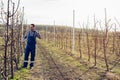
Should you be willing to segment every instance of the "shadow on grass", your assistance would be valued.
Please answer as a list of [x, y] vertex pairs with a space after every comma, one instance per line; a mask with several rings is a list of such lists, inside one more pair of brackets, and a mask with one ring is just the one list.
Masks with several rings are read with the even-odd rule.
[[118, 60], [116, 59], [114, 63], [114, 65], [109, 69], [111, 70], [117, 66], [119, 64], [120, 60], [119, 58]]

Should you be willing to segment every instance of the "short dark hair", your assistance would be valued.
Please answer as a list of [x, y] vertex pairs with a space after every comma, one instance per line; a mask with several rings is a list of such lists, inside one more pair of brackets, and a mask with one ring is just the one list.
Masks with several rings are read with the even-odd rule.
[[34, 28], [35, 26], [35, 24], [29, 24], [32, 25]]

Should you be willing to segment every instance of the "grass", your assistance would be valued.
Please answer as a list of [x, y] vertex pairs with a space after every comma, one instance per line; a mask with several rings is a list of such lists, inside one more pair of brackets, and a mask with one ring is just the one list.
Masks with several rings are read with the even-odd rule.
[[[89, 63], [85, 63], [87, 62], [87, 55], [84, 54], [82, 58], [83, 59], [78, 59], [79, 57], [79, 53], [76, 52], [75, 54], [71, 56], [66, 53], [65, 52], [65, 51], [58, 48], [54, 46], [54, 43], [46, 43], [45, 41], [41, 40], [39, 41], [40, 45], [41, 46], [45, 48], [46, 52], [50, 53], [59, 66], [61, 66], [60, 70], [63, 72], [66, 71], [70, 71], [74, 70], [78, 75], [72, 75], [72, 73], [67, 75], [69, 75], [69, 77], [73, 78], [78, 77], [82, 78], [84, 80], [88, 79], [91, 80], [100, 80], [103, 78], [100, 76], [105, 74], [105, 72], [106, 66], [104, 62], [104, 61], [97, 59], [97, 64], [96, 68], [91, 68], [90, 70], [91, 65], [92, 67], [94, 63], [94, 59], [95, 58], [91, 57], [91, 61]], [[29, 72], [30, 74], [29, 69], [22, 69], [16, 72], [15, 73], [15, 78], [13, 79], [10, 80], [23, 80], [28, 77], [30, 77]], [[48, 61], [44, 58], [42, 57], [44, 56], [40, 56], [40, 57], [42, 60], [43, 65], [43, 69], [45, 73], [54, 72], [54, 68], [53, 70], [48, 64]], [[119, 74], [120, 74], [120, 70], [119, 68], [120, 64], [119, 63], [112, 69], [112, 73]], [[41, 50], [37, 48], [39, 54], [42, 55], [42, 54]], [[109, 65], [111, 68], [113, 64], [110, 64], [112, 65]], [[105, 79], [108, 79], [108, 77], [105, 77]]]
[[[91, 56], [91, 61], [89, 62], [86, 60], [88, 59], [87, 54], [83, 54], [82, 59], [78, 59], [79, 57], [79, 52], [75, 52], [75, 53], [72, 57], [67, 55], [66, 55], [65, 51], [55, 47], [54, 45], [56, 45], [52, 42], [53, 43], [50, 42], [49, 46], [48, 44], [49, 49], [53, 51], [54, 58], [60, 59], [59, 60], [59, 62], [62, 63], [66, 64], [69, 63], [71, 65], [80, 69], [80, 73], [84, 73], [85, 71], [89, 70], [90, 67], [94, 65], [94, 58], [95, 57]], [[101, 79], [101, 75], [98, 74], [103, 73], [106, 71], [106, 66], [104, 60], [98, 59], [97, 57], [97, 65], [95, 70], [94, 68], [89, 71], [85, 74], [87, 74], [86, 77], [87, 75], [90, 76], [90, 74], [95, 76], [92, 78], [92, 75], [91, 77], [92, 79], [90, 80], [94, 79], [98, 79], [99, 80], [100, 77]], [[114, 73], [118, 75], [119, 77], [120, 72], [120, 68], [119, 70], [120, 64], [119, 63], [109, 72], [113, 71], [111, 72]], [[116, 58], [115, 56], [110, 56], [109, 59], [111, 59], [107, 62], [110, 62]], [[109, 64], [109, 68], [111, 68], [113, 65], [114, 64]], [[86, 66], [83, 64], [84, 63], [86, 64]], [[82, 61], [83, 63], [79, 63]], [[45, 44], [46, 46], [46, 43]]]
[[[49, 44], [47, 45], [48, 44], [44, 42], [40, 42], [43, 44], [41, 45], [46, 45], [47, 46], [48, 53], [49, 52], [53, 52], [51, 54], [57, 63], [58, 62], [60, 65], [61, 63], [64, 67], [64, 70], [69, 70], [74, 69], [72, 70], [76, 69], [76, 72], [80, 74], [81, 74], [88, 70], [88, 67], [82, 64], [73, 57], [64, 53], [65, 52], [61, 50], [56, 47], [52, 47], [50, 46], [54, 44]], [[79, 75], [78, 74], [78, 76], [79, 76]]]
[[4, 44], [3, 43], [3, 39], [4, 38], [0, 37], [0, 45]]
[[23, 80], [28, 77], [30, 77], [29, 73], [28, 75], [29, 71], [28, 69], [22, 69], [16, 72], [15, 73], [14, 79], [8, 79], [11, 80]]
[[116, 73], [120, 75], [120, 67], [115, 67], [117, 68], [113, 68], [112, 72]]

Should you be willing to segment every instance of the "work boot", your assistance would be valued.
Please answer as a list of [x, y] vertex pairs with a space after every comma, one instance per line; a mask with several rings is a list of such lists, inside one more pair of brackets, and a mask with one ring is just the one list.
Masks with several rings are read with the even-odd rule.
[[30, 67], [30, 70], [33, 70], [33, 67]]

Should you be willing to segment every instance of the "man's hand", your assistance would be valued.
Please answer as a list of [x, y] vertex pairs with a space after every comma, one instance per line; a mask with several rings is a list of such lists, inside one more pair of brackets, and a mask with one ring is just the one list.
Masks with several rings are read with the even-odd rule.
[[20, 43], [23, 44], [25, 43], [25, 40], [21, 39], [20, 38]]

